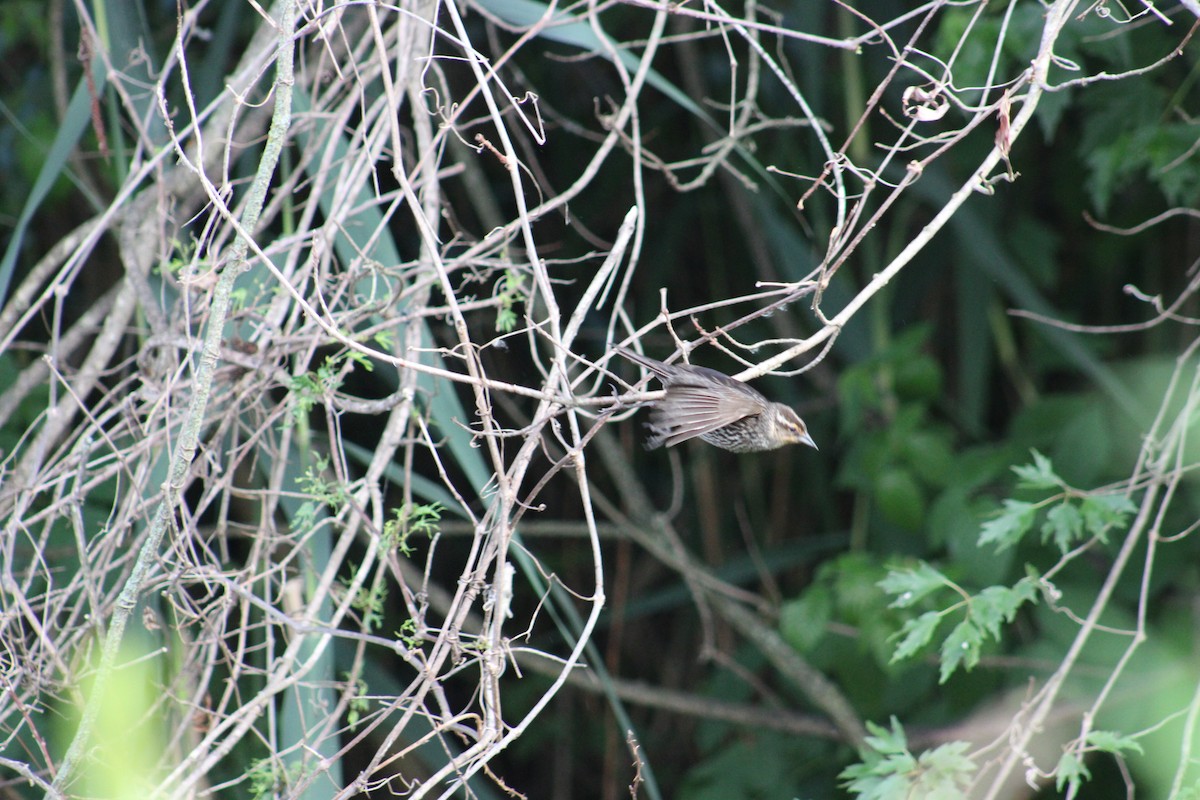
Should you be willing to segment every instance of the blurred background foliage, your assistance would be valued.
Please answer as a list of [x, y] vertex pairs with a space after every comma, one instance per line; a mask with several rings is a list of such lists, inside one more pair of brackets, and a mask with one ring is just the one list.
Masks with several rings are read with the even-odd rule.
[[[914, 751], [1006, 724], [1027, 686], [1052, 674], [1075, 630], [1075, 622], [1044, 601], [1023, 606], [981, 648], [977, 666], [941, 682], [936, 641], [913, 658], [893, 659], [904, 625], [946, 599], [900, 608], [880, 586], [892, 570], [930, 562], [967, 595], [1049, 568], [1062, 554], [1056, 540], [1035, 533], [1009, 548], [979, 546], [980, 531], [1010, 500], [1045, 496], [1022, 486], [1012, 469], [1042, 453], [1065, 483], [1086, 491], [1128, 480], [1178, 358], [1193, 340], [1198, 304], [1190, 294], [1168, 322], [1098, 334], [1063, 329], [1010, 313], [1020, 309], [1084, 326], [1132, 326], [1155, 316], [1147, 296], [1169, 305], [1194, 282], [1200, 243], [1194, 211], [1129, 235], [1112, 232], [1200, 202], [1197, 45], [1188, 41], [1181, 56], [1143, 74], [1050, 92], [1009, 157], [1019, 178], [973, 198], [925, 250], [847, 325], [826, 357], [801, 376], [761, 378], [759, 389], [798, 408], [820, 446], [741, 457], [690, 443], [674, 452], [641, 452], [640, 416], [614, 430], [650, 501], [716, 576], [764, 599], [764, 617], [791, 647], [836, 683], [881, 739], [898, 718]], [[848, 792], [842, 771], [861, 757], [738, 631], [701, 609], [677, 572], [643, 553], [613, 521], [605, 545], [609, 600], [594, 650], [614, 679], [686, 694], [689, 710], [626, 700], [639, 747], [663, 796], [683, 799], [829, 797]], [[824, 157], [800, 122], [765, 128], [705, 184], [684, 193], [660, 172], [646, 173], [646, 238], [627, 307], [637, 325], [654, 318], [664, 289], [674, 309], [750, 292], [754, 281], [799, 281], [816, 268], [834, 210], [819, 193], [800, 211], [794, 205], [806, 185], [765, 165], [816, 175]], [[125, 177], [129, 122], [107, 90], [77, 144], [46, 173], [74, 91], [84, 85], [76, 7], [61, 0], [8, 0], [0, 5], [0, 222], [10, 259], [0, 287], [9, 290], [64, 234], [105, 207]], [[1125, 798], [1124, 768], [1148, 797], [1166, 796], [1180, 729], [1196, 682], [1197, 548], [1195, 534], [1175, 540], [1144, 586], [1136, 577], [1118, 584], [1103, 624], [1128, 629], [1146, 591], [1150, 643], [1099, 726], [1144, 735], [1141, 747], [1083, 761], [1092, 778], [1077, 796]], [[531, 729], [491, 763], [491, 771], [530, 797], [622, 797], [633, 780], [624, 732], [601, 694], [568, 686]], [[522, 144], [544, 192], [553, 193], [580, 170], [620, 84], [605, 63], [553, 32], [515, 51], [501, 69], [515, 93], [536, 90], [548, 137], [544, 145]], [[645, 148], [666, 163], [688, 158], [717, 140], [729, 86], [728, 55], [711, 41], [683, 39], [653, 62], [659, 79], [639, 105]], [[1045, 8], [1025, 2], [1006, 20], [1006, 4], [949, 8], [934, 18], [928, 65], [957, 52], [953, 77], [965, 103], [992, 72], [1012, 75], [1036, 53]], [[929, 166], [831, 282], [823, 303], [839, 310], [916, 235], [992, 146], [993, 127], [985, 126]], [[1193, 21], [1181, 7], [1168, 8], [1173, 27], [1148, 17], [1118, 26], [1119, 9], [1101, 3], [1060, 38], [1054, 79], [1135, 70], [1171, 53]], [[884, 47], [842, 52], [793, 40], [770, 43], [813, 108], [841, 140], [893, 63]], [[627, 170], [601, 171], [593, 194], [536, 223], [565, 297], [586, 288], [598, 245], [612, 238], [632, 200]], [[259, 22], [258, 10], [240, 0], [221, 0], [199, 10], [209, 37], [192, 54], [192, 84], [198, 107], [214, 97]], [[581, 511], [570, 481], [559, 477], [541, 494], [545, 521], [525, 534], [543, 564], [568, 585], [586, 585], [586, 546], [567, 533]], [[469, 240], [511, 216], [504, 169], [484, 159], [471, 175], [448, 184], [448, 207], [470, 210], [446, 223]], [[770, 6], [777, 23], [830, 37], [847, 36], [857, 13], [893, 20], [906, 5], [875, 1], [856, 8], [797, 0]], [[110, 35], [142, 43], [146, 65], [162, 64], [176, 31], [175, 2], [112, 3], [123, 22]], [[1059, 607], [1087, 608], [1122, 540], [1118, 531], [1058, 575]], [[487, 0], [466, 17], [474, 39], [503, 54], [521, 35], [502, 22], [537, 12], [510, 0]], [[1098, 637], [1088, 648], [1065, 704], [1085, 707], [1125, 648], [1122, 637]], [[64, 299], [67, 320], [91, 310], [122, 276], [119, 259], [96, 260]], [[743, 340], [804, 337], [820, 326], [803, 300], [741, 328]], [[737, 721], [711, 711], [723, 704], [752, 705], [814, 719], [808, 733]], [[37, 358], [51, 323], [35, 317], [0, 362], [4, 384]], [[47, 397], [38, 391], [0, 420], [0, 458], [14, 453]], [[1187, 478], [1159, 526], [1164, 536], [1189, 530], [1200, 510], [1194, 477]], [[613, 40], [636, 42], [646, 35], [648, 12], [616, 4], [602, 18]], [[451, 501], [441, 516], [446, 580], [470, 543]], [[517, 716], [542, 697], [547, 678], [508, 675], [506, 709]], [[758, 101], [766, 118], [796, 113], [781, 84], [764, 75]], [[867, 164], [892, 124], [876, 113], [850, 147]], [[506, 308], [522, 315], [520, 278], [481, 280], [477, 296], [510, 295]], [[404, 607], [382, 598], [372, 609], [383, 637], [404, 629]], [[376, 371], [353, 369], [346, 379], [358, 394], [382, 396], [393, 389]], [[341, 432], [368, 451], [377, 433], [369, 416], [348, 417]], [[492, 348], [484, 361], [517, 378], [533, 369], [519, 355]], [[380, 658], [361, 672], [370, 694], [389, 695], [388, 661]], [[88, 527], [101, 527], [110, 502], [103, 484], [88, 499]], [[392, 230], [403, 258], [417, 251], [411, 222]], [[642, 340], [649, 355], [666, 356], [674, 343], [660, 330]], [[668, 35], [686, 38], [705, 23], [679, 15], [669, 22]], [[451, 91], [469, 90], [467, 68], [444, 63]], [[737, 366], [714, 350], [700, 350], [694, 361], [734, 372]], [[606, 331], [598, 325], [582, 334], [594, 357], [603, 353]], [[967, 117], [954, 107], [926, 133], [959, 128]], [[898, 117], [903, 85], [891, 83], [880, 104]], [[709, 331], [735, 315], [723, 309], [694, 316]], [[483, 340], [514, 321], [475, 318]], [[711, 101], [687, 109], [662, 87]], [[253, 791], [286, 796], [278, 773]], [[248, 746], [240, 762], [248, 772], [267, 754]], [[520, 620], [532, 614], [540, 598], [519, 594]], [[531, 404], [509, 397], [505, 411], [519, 420]], [[34, 796], [7, 771], [8, 796]], [[39, 190], [45, 194], [22, 231], [21, 216]], [[597, 493], [618, 496], [610, 477], [599, 476]], [[234, 174], [249, 175], [254, 164], [233, 161]], [[676, 322], [684, 338], [696, 338], [689, 320]], [[1006, 38], [997, 65], [992, 48], [1004, 29]], [[337, 673], [350, 669], [348, 652], [339, 652]], [[437, 480], [428, 462], [415, 472]]]

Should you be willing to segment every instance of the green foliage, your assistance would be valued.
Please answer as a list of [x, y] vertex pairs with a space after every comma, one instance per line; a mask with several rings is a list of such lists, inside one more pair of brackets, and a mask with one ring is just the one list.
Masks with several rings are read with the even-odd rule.
[[1200, 800], [1200, 780], [1191, 785], [1184, 787], [1182, 791], [1177, 795], [1175, 800]]
[[1145, 751], [1135, 738], [1112, 731], [1096, 730], [1091, 732], [1085, 737], [1083, 750], [1069, 750], [1063, 754], [1055, 768], [1055, 785], [1058, 792], [1067, 787], [1072, 795], [1078, 792], [1084, 782], [1090, 780], [1092, 776], [1085, 763], [1084, 758], [1087, 753], [1094, 752], [1108, 753], [1119, 758], [1131, 753], [1141, 754]]
[[198, 247], [197, 243], [192, 239], [180, 240], [175, 238], [171, 242], [171, 252], [169, 257], [164, 261], [156, 265], [155, 270], [160, 274], [178, 275], [185, 267], [191, 264]]
[[[1195, 145], [1196, 126], [1191, 123], [1166, 120], [1173, 99], [1157, 88], [1132, 93], [1123, 87], [1103, 87], [1087, 94], [1084, 102], [1089, 109], [1083, 142], [1089, 170], [1088, 187], [1095, 205], [1105, 212], [1115, 196], [1138, 178], [1154, 182], [1170, 205], [1195, 205], [1200, 195], [1200, 168], [1193, 159], [1186, 157]], [[1132, 125], [1132, 120], [1153, 120], [1156, 124]]]
[[410, 618], [404, 621], [399, 629], [396, 633], [396, 638], [402, 642], [410, 649], [416, 649], [421, 644], [421, 640], [418, 634], [418, 626], [416, 621]]
[[275, 759], [263, 758], [253, 763], [247, 774], [249, 781], [249, 797], [253, 800], [267, 800], [288, 794], [290, 788], [304, 775], [304, 767], [300, 762], [294, 762], [285, 768]]
[[345, 673], [345, 680], [348, 687], [352, 686], [354, 690], [347, 704], [347, 725], [351, 731], [355, 731], [363, 715], [370, 710], [370, 701], [366, 696], [368, 688], [367, 684], [362, 678], [355, 678], [351, 673]]
[[418, 504], [409, 502], [393, 510], [393, 518], [385, 523], [383, 537], [388, 546], [397, 548], [404, 556], [410, 556], [416, 551], [409, 540], [412, 535], [424, 535], [431, 538], [438, 532], [441, 515], [445, 508], [440, 502]]
[[1056, 788], [1059, 792], [1066, 786], [1070, 786], [1072, 792], [1077, 792], [1082, 783], [1091, 779], [1091, 774], [1082, 759], [1075, 752], [1066, 752], [1060, 759], [1055, 769], [1055, 782]]
[[831, 621], [853, 627], [857, 632], [856, 648], [871, 654], [878, 665], [885, 666], [891, 662], [891, 640], [904, 621], [903, 616], [886, 608], [878, 591], [878, 583], [887, 575], [884, 568], [871, 554], [843, 554], [823, 564], [809, 587], [797, 597], [784, 603], [780, 613], [780, 633], [791, 646], [804, 653], [819, 654], [820, 650], [829, 647], [828, 629]]
[[511, 268], [506, 270], [503, 275], [497, 283], [496, 298], [499, 304], [496, 317], [495, 330], [502, 333], [508, 333], [514, 330], [519, 321], [519, 317], [515, 309], [518, 304], [524, 302], [528, 293], [526, 286], [526, 274]]
[[122, 648], [122, 661], [125, 665], [105, 687], [89, 748], [94, 757], [77, 790], [84, 796], [115, 798], [145, 797], [155, 776], [166, 746], [163, 736], [166, 722], [157, 701], [161, 685], [160, 664], [137, 644], [127, 643]]
[[[960, 86], [980, 86], [986, 84], [988, 72], [996, 67], [1004, 69], [1006, 65], [1027, 61], [1035, 49], [1041, 29], [1041, 10], [1032, 6], [1018, 6], [1010, 19], [1006, 20], [1002, 9], [990, 7], [984, 15], [978, 15], [974, 9], [958, 8], [942, 17], [936, 36], [936, 52], [939, 57], [947, 58], [954, 54], [958, 56], [954, 64], [954, 73]], [[977, 46], [961, 47], [964, 39], [970, 44], [980, 41], [1000, 41], [1002, 27], [1006, 27], [1008, 35], [1003, 38], [1003, 46], [999, 55], [1000, 63], [995, 65], [995, 57], [989, 48]]]
[[869, 722], [862, 763], [849, 766], [840, 775], [843, 785], [851, 792], [866, 800], [909, 800], [914, 797], [929, 800], [960, 800], [964, 795], [978, 767], [967, 753], [970, 746], [967, 742], [950, 742], [915, 757], [909, 750], [905, 733], [899, 721], [892, 716], [890, 730]]
[[[622, 423], [603, 426], [579, 457], [576, 475], [535, 483], [562, 463], [563, 439], [548, 427], [533, 461], [514, 458], [538, 398], [544, 359], [564, 354], [534, 296], [529, 260], [546, 267], [563, 322], [632, 201], [646, 232], [638, 230], [619, 289], [584, 312], [577, 364], [595, 360], [613, 334], [636, 331], [657, 347], [727, 333], [763, 359], [808, 337], [822, 322], [805, 301], [761, 318], [762, 298], [748, 295], [841, 258], [819, 307], [830, 318], [922, 232], [997, 133], [994, 109], [955, 139], [972, 106], [1016, 86], [1014, 112], [1033, 89], [1019, 78], [1044, 35], [1047, 7], [1040, 4], [932, 7], [916, 24], [874, 29], [860, 16], [881, 11], [788, 12], [778, 25], [824, 36], [868, 35], [856, 50], [779, 37], [767, 26], [745, 38], [697, 36], [702, 23], [680, 16], [654, 67], [687, 72], [687, 83], [667, 72], [647, 75], [669, 103], [619, 96], [644, 49], [652, 13], [631, 4], [561, 11], [534, 0], [485, 0], [465, 32], [448, 30], [445, 16], [420, 29], [436, 36], [392, 39], [415, 16], [382, 25], [397, 47], [374, 51], [369, 36], [340, 52], [343, 70], [320, 70], [323, 38], [297, 36], [296, 124], [285, 146], [295, 168], [275, 178], [293, 196], [274, 196], [253, 232], [265, 252], [297, 269], [292, 287], [322, 310], [319, 326], [261, 266], [238, 280], [231, 321], [241, 336], [263, 321], [264, 299], [279, 303], [256, 376], [222, 369], [242, 407], [203, 421], [233, 442], [252, 432], [252, 449], [204, 439], [204, 464], [189, 474], [183, 532], [197, 540], [171, 542], [173, 602], [183, 599], [214, 627], [200, 642], [236, 640], [255, 645], [204, 665], [220, 681], [248, 675], [212, 695], [242, 701], [271, 673], [264, 624], [278, 558], [336, 573], [336, 586], [350, 586], [361, 541], [331, 553], [329, 536], [279, 536], [261, 524], [255, 564], [223, 563], [247, 548], [208, 548], [208, 537], [254, 526], [256, 497], [307, 534], [331, 515], [380, 514], [387, 547], [428, 552], [429, 620], [411, 614], [378, 561], [323, 657], [355, 665], [344, 678], [350, 729], [363, 727], [367, 697], [405, 694], [410, 667], [370, 633], [393, 627], [402, 646], [433, 653], [459, 630], [436, 622], [464, 560], [464, 538], [421, 549], [413, 535], [434, 537], [443, 510], [465, 506], [501, 526], [496, 473], [509, 464], [532, 465], [508, 486], [529, 523], [577, 523], [586, 503], [607, 531], [672, 526], [671, 546], [689, 558], [694, 575], [676, 574], [678, 561], [605, 538], [603, 572], [623, 589], [609, 594], [612, 657], [622, 678], [663, 681], [708, 699], [759, 707], [810, 700], [757, 649], [718, 624], [715, 643], [738, 669], [721, 670], [719, 660], [698, 660], [697, 610], [718, 580], [781, 604], [778, 633], [846, 696], [856, 718], [893, 715], [912, 729], [949, 725], [1027, 686], [1031, 670], [1000, 665], [971, 671], [991, 648], [1052, 670], [1108, 567], [1138, 495], [1072, 486], [1124, 486], [1148, 425], [1137, 417], [1164, 393], [1110, 364], [1172, 360], [1192, 332], [1167, 326], [1111, 337], [1086, 337], [1007, 314], [1021, 308], [1081, 323], [1128, 323], [1154, 314], [1119, 288], [1129, 281], [1169, 306], [1188, 282], [1191, 233], [1176, 220], [1118, 244], [1081, 224], [1083, 208], [1111, 210], [1126, 224], [1157, 216], [1168, 202], [1196, 207], [1200, 162], [1192, 156], [1197, 103], [1193, 40], [1183, 58], [1122, 81], [1096, 81], [1043, 96], [1036, 125], [1011, 154], [1022, 177], [956, 212], [956, 235], [944, 232], [836, 331], [812, 372], [764, 380], [764, 391], [792, 403], [798, 396], [823, 451], [732, 457], [701, 448], [613, 455], [610, 436]], [[185, 314], [122, 273], [133, 230], [116, 221], [139, 195], [158, 197], [157, 277], [169, 289], [194, 255], [218, 261], [220, 244], [237, 238], [170, 153], [160, 122], [83, 83], [76, 45], [86, 4], [65, 5], [65, 59], [45, 26], [44, 2], [0, 3], [0, 61], [14, 65], [1, 92], [0, 173], [8, 247], [0, 265], [0, 300], [41, 263], [54, 243], [75, 239], [69, 265], [22, 307], [3, 306], [27, 330], [13, 350], [0, 353], [0, 393], [27, 377], [43, 355], [57, 370], [0, 422], [0, 500], [36, 485], [5, 532], [16, 530], [16, 568], [29, 603], [3, 630], [15, 656], [75, 693], [62, 622], [104, 625], [139, 540], [146, 502], [166, 477], [147, 453], [169, 452], [191, 384], [151, 370], [194, 355], [170, 350], [192, 338], [205, 307], [192, 301]], [[244, 3], [205, 10], [201, 36], [186, 30], [169, 63], [190, 65], [188, 81], [160, 58], [179, 21], [171, 5], [134, 2], [152, 34], [107, 55], [136, 53], [163, 80], [164, 102], [185, 137], [191, 106], [222, 121], [202, 141], [239, 143], [203, 171], [235, 208], [265, 137], [261, 112], [224, 117], [227, 102], [270, 102], [265, 79], [246, 89], [234, 74], [268, 76], [270, 52], [247, 47], [263, 19]], [[647, 776], [652, 764], [668, 774], [660, 790], [646, 785], [645, 797], [774, 798], [832, 786], [850, 746], [720, 720], [639, 729]], [[342, 480], [330, 479], [330, 450], [346, 453], [352, 471], [376, 453], [378, 420], [338, 416], [339, 441], [304, 435], [303, 422], [334, 398], [369, 384], [365, 399], [397, 389], [396, 371], [328, 341], [324, 322], [387, 351], [419, 339], [421, 359], [458, 370], [456, 356], [477, 351], [490, 401], [428, 372], [417, 377], [416, 397], [433, 433], [404, 439], [368, 508], [353, 508]], [[246, 738], [213, 741], [225, 753], [220, 774], [199, 779], [258, 797], [299, 795], [300, 766], [274, 754], [257, 762], [263, 745], [325, 758], [337, 787], [309, 787], [306, 797], [330, 796], [347, 784], [332, 774], [371, 759], [372, 738], [312, 725], [338, 682], [333, 669], [309, 671]], [[1143, 586], [1127, 574], [1103, 611], [1107, 629], [1133, 628], [1140, 636], [1090, 642], [1080, 658], [1091, 670], [1063, 687], [1079, 697], [1141, 636], [1163, 636], [1164, 617], [1186, 618], [1195, 596], [1195, 533], [1158, 538]], [[561, 656], [597, 565], [579, 541], [541, 538], [507, 553], [535, 584], [515, 597], [506, 635], [521, 631], [529, 648]], [[872, 724], [862, 763], [842, 773], [853, 794], [873, 798], [964, 797], [976, 764], [961, 742], [915, 754], [895, 717], [890, 730]], [[568, 686], [513, 746], [498, 754], [494, 774], [543, 775], [546, 747], [573, 748], [563, 763], [596, 764], [619, 747], [626, 725], [617, 691], [606, 708]], [[1056, 42], [1049, 83], [1143, 66], [1176, 49], [1186, 34], [1176, 25], [1117, 25], [1081, 8]], [[88, 348], [54, 349], [90, 302], [122, 284], [140, 289], [118, 356], [98, 365], [104, 377], [77, 397], [89, 418], [43, 442], [50, 404], [72, 390]], [[1070, 746], [1054, 774], [1059, 789], [1076, 792], [1110, 754], [1136, 770], [1141, 741], [1115, 732], [1157, 725], [1189, 700], [1144, 706], [1135, 726], [1096, 716], [1103, 727]], [[730, 142], [779, 168], [772, 176], [820, 174], [824, 164], [848, 187], [845, 199], [820, 190], [795, 215], [807, 179], [786, 178], [782, 201], [758, 190], [766, 171], [720, 162], [709, 185], [676, 194], [662, 165], [690, 163], [691, 174]], [[887, 138], [908, 85], [945, 77], [955, 100], [943, 122], [919, 123], [903, 142]], [[436, 681], [446, 719], [475, 720], [487, 696], [472, 691], [478, 670], [448, 667], [416, 678]], [[251, 616], [198, 607], [214, 566], [254, 597]], [[493, 64], [504, 111], [485, 108], [459, 49], [465, 37]], [[1192, 462], [1160, 530], [1187, 531], [1199, 509]], [[485, 152], [455, 155], [481, 129], [493, 141], [505, 121], [521, 162], [507, 167]], [[471, 725], [432, 734], [422, 774], [452, 763]], [[850, 154], [831, 154], [799, 126], [794, 98], [803, 96], [831, 142], [854, 141]], [[528, 203], [563, 196], [561, 212], [513, 218], [513, 177], [522, 179]], [[510, 668], [501, 691], [509, 721], [516, 691], [532, 709], [547, 684], [514, 678]], [[447, 293], [461, 287], [470, 342], [441, 324]], [[618, 604], [625, 588], [673, 598], [643, 617]], [[397, 193], [379, 157], [409, 171], [428, 207]], [[60, 66], [80, 98], [73, 114], [48, 101]], [[116, 147], [144, 162], [96, 152], [93, 105]], [[713, 127], [684, 128], [677, 110], [723, 109]], [[616, 170], [587, 149], [608, 134], [621, 136]], [[874, 171], [881, 157], [922, 166], [920, 180], [895, 187], [902, 167]], [[420, 63], [395, 90], [369, 77], [398, 64]], [[78, 245], [77, 225], [98, 220], [96, 258]], [[481, 448], [477, 417], [493, 414], [503, 435]], [[1042, 574], [1056, 580], [1054, 605], [1036, 609]], [[438, 41], [437, 53], [411, 60], [402, 42]], [[612, 124], [627, 99], [636, 101], [637, 128]], [[450, 641], [454, 658], [489, 646], [486, 639]], [[593, 389], [581, 382], [561, 399], [566, 414]], [[722, 559], [737, 547], [757, 567], [739, 572]], [[46, 697], [34, 681], [18, 688], [27, 709]], [[595, 186], [565, 197], [585, 162]], [[594, 770], [580, 769], [575, 793], [594, 791]], [[51, 756], [30, 759], [33, 772], [55, 774]], [[644, 518], [645, 494], [672, 514]], [[282, 419], [299, 431], [264, 430], [261, 419]], [[551, 122], [545, 143], [520, 125]], [[278, 364], [307, 371], [280, 386]], [[107, 557], [114, 567], [92, 575], [78, 569]], [[433, 247], [446, 266], [442, 279], [429, 270]], [[13, 474], [32, 453], [46, 468]], [[898, 63], [879, 31], [905, 46]], [[35, 736], [13, 752], [45, 753]], [[540, 25], [534, 36], [495, 23]], [[568, 586], [576, 599], [556, 604], [555, 590]], [[784, 77], [795, 78], [794, 97], [780, 90]]]
[[823, 584], [813, 584], [800, 597], [786, 601], [780, 609], [779, 628], [781, 634], [790, 645], [800, 652], [812, 652], [824, 638], [834, 610], [834, 603], [831, 588]]
[[680, 800], [724, 800], [728, 798], [745, 798], [749, 800], [771, 800], [775, 798], [795, 796], [800, 786], [800, 775], [807, 765], [806, 754], [800, 743], [787, 737], [761, 735], [720, 742], [719, 746], [709, 757], [689, 771], [677, 795]]
[[932, 595], [946, 589], [951, 602], [943, 607], [935, 608], [907, 621], [896, 636], [899, 641], [893, 656], [893, 662], [910, 658], [929, 644], [944, 618], [961, 613], [963, 618], [952, 627], [940, 646], [941, 663], [939, 681], [944, 684], [960, 666], [968, 671], [978, 664], [986, 637], [1001, 641], [1001, 625], [1012, 622], [1017, 612], [1024, 604], [1036, 601], [1038, 584], [1036, 575], [1027, 575], [1012, 586], [989, 586], [972, 596], [928, 563], [921, 562], [917, 566], [892, 572], [878, 584], [886, 592], [897, 597], [891, 604], [892, 608], [915, 608]]
[[1135, 738], [1122, 735], [1113, 731], [1098, 730], [1090, 732], [1086, 738], [1086, 742], [1089, 747], [1098, 751], [1119, 755], [1127, 752], [1144, 753], [1143, 749]]
[[1063, 555], [1080, 542], [1093, 538], [1105, 543], [1110, 530], [1123, 525], [1136, 508], [1127, 495], [1083, 493], [1068, 486], [1054, 471], [1048, 458], [1033, 450], [1033, 464], [1013, 467], [1019, 479], [1018, 488], [1037, 491], [1057, 490], [1038, 501], [1004, 500], [1002, 509], [995, 517], [984, 524], [979, 541], [980, 545], [995, 545], [1000, 551], [1017, 545], [1033, 527], [1040, 515], [1043, 521], [1040, 530], [1042, 543], [1053, 543]]
[[291, 419], [295, 422], [302, 420], [327, 397], [335, 393], [342, 387], [347, 373], [355, 365], [360, 366], [369, 373], [374, 370], [373, 364], [367, 356], [355, 350], [348, 350], [336, 356], [327, 356], [315, 372], [309, 372], [291, 377], [289, 387], [292, 399]]
[[376, 584], [372, 586], [360, 586], [351, 602], [351, 606], [360, 612], [363, 629], [367, 631], [377, 630], [382, 623], [388, 591], [385, 584]]
[[329, 468], [329, 458], [317, 455], [315, 464], [308, 466], [303, 475], [296, 478], [297, 483], [308, 498], [299, 507], [294, 515], [292, 523], [294, 530], [303, 531], [310, 529], [316, 522], [319, 510], [324, 506], [337, 513], [348, 500], [346, 488], [338, 482], [326, 480], [323, 475]]
[[897, 336], [878, 354], [848, 368], [838, 379], [838, 393], [841, 405], [841, 434], [851, 442], [838, 475], [838, 485], [856, 490], [871, 498], [885, 521], [905, 531], [920, 531], [927, 519], [930, 497], [945, 485], [953, 473], [953, 435], [949, 428], [933, 420], [932, 405], [941, 394], [943, 381], [940, 366], [924, 351], [931, 329], [919, 324]]

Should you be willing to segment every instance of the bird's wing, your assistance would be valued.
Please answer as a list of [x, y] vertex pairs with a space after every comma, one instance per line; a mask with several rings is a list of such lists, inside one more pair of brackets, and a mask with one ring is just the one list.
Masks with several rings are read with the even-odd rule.
[[711, 388], [687, 384], [673, 384], [668, 389], [664, 398], [656, 403], [652, 413], [649, 427], [654, 435], [650, 443], [651, 448], [663, 445], [669, 446], [700, 436], [762, 411], [762, 403], [748, 392], [718, 392]]

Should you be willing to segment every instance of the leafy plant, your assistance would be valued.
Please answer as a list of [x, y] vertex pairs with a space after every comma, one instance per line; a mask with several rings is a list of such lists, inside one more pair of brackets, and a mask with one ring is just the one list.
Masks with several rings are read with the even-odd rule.
[[325, 475], [329, 467], [328, 458], [321, 456], [317, 456], [314, 464], [309, 465], [303, 474], [295, 479], [306, 499], [296, 509], [293, 520], [293, 527], [298, 530], [306, 530], [314, 525], [322, 506], [337, 513], [348, 500], [348, 495], [345, 487], [335, 480], [326, 480]]
[[369, 587], [360, 587], [351, 600], [351, 606], [361, 613], [361, 623], [364, 630], [369, 631], [377, 630], [383, 622], [387, 595], [386, 585], [379, 584]]
[[[345, 4], [317, 16], [291, 0], [267, 6], [212, 0], [181, 16], [173, 4], [0, 2], [0, 175], [0, 527], [6, 583], [0, 625], [6, 667], [4, 788], [19, 797], [68, 795], [90, 772], [127, 766], [97, 733], [103, 701], [137, 665], [152, 667], [150, 707], [119, 720], [129, 739], [188, 744], [140, 748], [134, 784], [147, 796], [227, 792], [320, 800], [364, 790], [418, 797], [595, 794], [680, 798], [830, 797], [839, 779], [856, 796], [981, 796], [1017, 777], [1090, 798], [1189, 794], [1198, 761], [1184, 723], [1200, 717], [1190, 650], [1196, 587], [1196, 279], [1195, 38], [1186, 7], [1046, 4], [817, 4], [779, 16], [761, 7], [473, 0], [444, 4]], [[655, 386], [635, 386], [614, 347], [636, 343], [648, 352], [738, 374], [802, 414], [821, 448], [737, 455], [689, 443], [647, 453], [636, 445]], [[995, 735], [968, 748], [935, 733], [958, 726]]]
[[866, 800], [907, 800], [918, 797], [933, 800], [957, 800], [963, 797], [978, 767], [967, 753], [969, 746], [966, 742], [950, 742], [916, 756], [910, 752], [904, 731], [898, 720], [892, 717], [890, 730], [868, 721], [870, 735], [866, 737], [862, 762], [846, 768], [840, 776], [846, 789]]
[[519, 318], [515, 309], [518, 304], [524, 302], [527, 295], [525, 274], [510, 268], [506, 270], [497, 285], [496, 297], [498, 304], [495, 326], [495, 330], [502, 333], [509, 333], [513, 331], [518, 323]]
[[438, 502], [424, 504], [406, 503], [400, 507], [393, 509], [393, 517], [384, 524], [383, 536], [389, 547], [396, 547], [404, 556], [410, 556], [416, 551], [409, 539], [415, 535], [431, 538], [437, 533], [442, 513], [446, 508]]
[[326, 356], [321, 365], [316, 371], [290, 377], [289, 387], [293, 402], [291, 418], [293, 422], [302, 420], [319, 404], [342, 387], [346, 376], [346, 371], [355, 365], [362, 366], [368, 373], [374, 369], [373, 364], [365, 355], [354, 350], [348, 350], [337, 356]]
[[960, 665], [968, 670], [978, 664], [986, 637], [1001, 641], [1001, 625], [1011, 623], [1022, 606], [1036, 600], [1039, 586], [1037, 576], [1031, 573], [1012, 586], [990, 586], [972, 596], [929, 564], [922, 563], [915, 567], [891, 572], [879, 585], [884, 591], [896, 596], [891, 608], [912, 608], [941, 590], [946, 590], [958, 599], [947, 606], [926, 612], [906, 622], [896, 636], [899, 640], [892, 660], [897, 661], [912, 657], [930, 642], [943, 620], [954, 615], [962, 617], [946, 636], [940, 647], [941, 659], [939, 682], [945, 683]]
[[1110, 493], [1086, 493], [1071, 488], [1053, 471], [1050, 460], [1033, 450], [1033, 464], [1013, 467], [1019, 479], [1017, 487], [1030, 490], [1057, 490], [1053, 493], [1037, 501], [1007, 499], [1003, 501], [1003, 509], [991, 520], [984, 523], [979, 545], [995, 545], [1000, 551], [1015, 546], [1034, 526], [1040, 516], [1043, 520], [1040, 530], [1042, 543], [1052, 542], [1064, 555], [1078, 543], [1093, 540], [1106, 544], [1110, 530], [1122, 527], [1136, 508], [1127, 495]]

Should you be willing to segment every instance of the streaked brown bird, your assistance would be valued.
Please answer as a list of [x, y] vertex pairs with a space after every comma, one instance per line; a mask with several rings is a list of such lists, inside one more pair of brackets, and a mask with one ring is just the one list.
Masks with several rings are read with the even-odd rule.
[[669, 446], [697, 437], [715, 446], [734, 452], [766, 451], [792, 444], [804, 444], [817, 448], [803, 421], [792, 408], [769, 400], [745, 383], [711, 369], [689, 365], [671, 365], [644, 356], [620, 346], [617, 351], [626, 358], [646, 368], [661, 381], [666, 391], [663, 398], [654, 402], [648, 427], [652, 434], [646, 444], [648, 449]]

